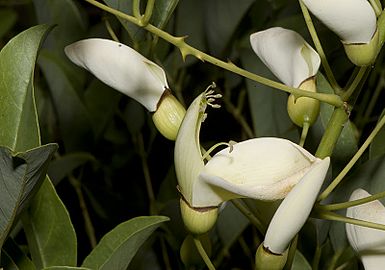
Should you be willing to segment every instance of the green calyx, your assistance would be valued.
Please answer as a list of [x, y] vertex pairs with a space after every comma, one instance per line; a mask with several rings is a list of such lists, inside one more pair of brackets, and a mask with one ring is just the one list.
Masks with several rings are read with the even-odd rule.
[[179, 130], [179, 128], [186, 113], [185, 109], [179, 101], [172, 95], [170, 91], [166, 90], [159, 101], [157, 109], [154, 113], [152, 117], [155, 125], [159, 132], [165, 137], [170, 140], [175, 141]]
[[351, 44], [343, 43], [346, 54], [350, 61], [357, 66], [367, 66], [373, 64], [376, 58], [378, 52], [379, 46], [379, 34], [377, 29], [373, 37], [369, 43], [357, 44]]
[[[296, 98], [292, 93], [288, 99], [287, 105], [287, 109], [289, 116], [294, 123], [300, 127], [303, 127], [305, 122], [310, 126], [316, 121], [319, 114], [320, 108], [320, 102], [316, 99], [305, 97]], [[303, 82], [299, 87], [299, 88], [307, 91], [316, 92], [316, 87], [315, 78], [311, 77]]]
[[282, 270], [284, 267], [286, 263], [288, 255], [288, 249], [282, 254], [274, 254], [272, 253], [267, 249], [263, 246], [263, 243], [261, 243], [258, 248], [256, 254], [255, 260], [256, 270]]

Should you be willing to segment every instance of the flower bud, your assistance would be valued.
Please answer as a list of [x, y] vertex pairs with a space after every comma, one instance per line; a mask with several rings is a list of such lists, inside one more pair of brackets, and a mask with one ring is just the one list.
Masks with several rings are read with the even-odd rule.
[[[302, 128], [305, 122], [311, 125], [316, 121], [319, 114], [320, 108], [320, 102], [315, 99], [307, 97], [301, 97], [296, 99], [294, 95], [292, 94], [288, 97], [287, 108], [289, 116], [294, 123]], [[311, 92], [316, 92], [316, 88], [315, 77], [311, 77], [303, 82], [298, 88]]]
[[162, 96], [158, 104], [158, 108], [154, 113], [152, 117], [154, 123], [160, 133], [165, 137], [170, 140], [176, 140], [177, 134], [182, 121], [186, 113], [185, 109], [182, 105], [169, 91], [165, 91]]
[[260, 244], [257, 250], [255, 260], [256, 270], [279, 270], [283, 269], [286, 263], [288, 254], [288, 249], [282, 254], [275, 254], [271, 252], [266, 248], [265, 248], [263, 244], [264, 243]]
[[379, 46], [379, 38], [378, 29], [369, 43], [351, 43], [351, 44], [343, 42], [344, 48], [347, 56], [352, 63], [358, 66], [366, 66], [371, 64], [375, 61], [377, 54]]
[[180, 205], [182, 218], [187, 229], [191, 233], [196, 235], [200, 235], [205, 233], [209, 231], [214, 225], [217, 219], [218, 213], [218, 207], [197, 208], [193, 208], [188, 205], [185, 200], [181, 198], [180, 201]]

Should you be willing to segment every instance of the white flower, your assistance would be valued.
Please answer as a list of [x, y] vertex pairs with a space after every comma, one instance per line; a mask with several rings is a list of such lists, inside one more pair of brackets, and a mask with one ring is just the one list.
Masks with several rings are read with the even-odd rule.
[[185, 113], [185, 109], [174, 96], [170, 92], [165, 73], [163, 69], [131, 48], [123, 44], [111, 40], [103, 39], [93, 38], [79, 41], [72, 44], [65, 48], [65, 52], [72, 62], [81, 67], [85, 68], [106, 84], [141, 103], [149, 111], [154, 113], [152, 117], [155, 125], [162, 135], [171, 140], [175, 140], [176, 136]]
[[235, 198], [246, 197], [264, 200], [275, 200], [284, 198], [287, 194], [307, 172], [313, 171], [321, 161], [301, 147], [287, 140], [278, 138], [259, 138], [247, 140], [226, 148], [216, 154], [205, 164], [203, 160], [199, 140], [199, 135], [201, 123], [205, 116], [205, 107], [213, 101], [212, 92], [205, 92], [196, 98], [188, 109], [177, 136], [175, 148], [175, 168], [181, 194], [190, 207], [197, 208], [217, 207], [221, 202]]
[[164, 70], [156, 64], [146, 58], [131, 48], [123, 44], [111, 40], [95, 38], [90, 38], [76, 42], [66, 47], [65, 52], [69, 59], [77, 65], [86, 69], [106, 84], [126, 95], [138, 101], [151, 112], [156, 111], [158, 104], [165, 90], [169, 88]]
[[337, 34], [344, 43], [369, 43], [373, 36], [376, 30], [376, 15], [370, 3], [366, 0], [302, 0], [309, 10], [329, 28]]
[[255, 33], [250, 36], [250, 42], [254, 51], [268, 68], [272, 71], [275, 76], [285, 84], [292, 87], [299, 87], [301, 83], [315, 75], [318, 71], [321, 62], [318, 54], [299, 34], [293, 31], [279, 27], [276, 27]]
[[329, 157], [328, 157], [319, 162], [310, 170], [306, 174], [294, 188], [293, 188], [282, 202], [272, 218], [265, 236], [264, 245], [269, 251], [275, 254], [282, 254], [285, 252], [294, 236], [298, 233], [306, 221], [311, 211], [324, 180], [329, 167], [330, 161]]
[[[366, 270], [373, 270], [378, 269], [385, 265], [385, 231], [355, 225], [346, 223], [346, 231], [349, 242], [352, 247], [359, 255]], [[377, 223], [385, 225], [385, 208], [380, 201], [376, 200], [371, 202], [353, 207], [347, 209], [347, 216], [351, 218]], [[357, 189], [352, 194], [349, 200], [351, 201], [361, 199], [372, 195], [362, 189]]]

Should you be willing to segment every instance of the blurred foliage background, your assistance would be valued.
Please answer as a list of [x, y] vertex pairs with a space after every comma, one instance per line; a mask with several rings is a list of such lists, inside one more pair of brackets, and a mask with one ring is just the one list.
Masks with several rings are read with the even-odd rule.
[[[56, 25], [47, 38], [40, 53], [35, 77], [36, 95], [42, 138], [42, 143], [59, 142], [59, 149], [49, 169], [49, 174], [70, 214], [78, 239], [80, 262], [100, 238], [119, 223], [137, 216], [156, 214], [168, 216], [172, 219], [151, 237], [140, 250], [129, 269], [183, 269], [179, 256], [179, 249], [187, 234], [180, 219], [175, 175], [173, 165], [173, 143], [163, 138], [154, 127], [149, 113], [138, 103], [106, 86], [91, 75], [72, 64], [64, 55], [63, 48], [75, 41], [90, 37], [111, 38], [112, 31], [120, 41], [132, 47], [165, 69], [171, 89], [181, 102], [186, 106], [213, 81], [217, 84], [219, 92], [223, 94], [222, 109], [209, 111], [201, 133], [202, 146], [208, 147], [220, 141], [240, 141], [251, 137], [270, 136], [284, 137], [298, 143], [300, 131], [289, 119], [286, 109], [287, 94], [256, 83], [189, 56], [184, 62], [176, 47], [127, 22], [122, 21], [81, 0], [1, 0], [0, 5], [0, 47], [19, 32], [37, 24], [52, 24]], [[230, 61], [248, 70], [270, 78], [275, 78], [251, 50], [248, 39], [251, 33], [274, 26], [280, 26], [297, 31], [311, 44], [310, 38], [297, 0], [157, 0], [154, 13], [150, 22], [176, 36], [188, 36], [187, 43], [218, 58]], [[252, 269], [255, 250], [261, 240], [257, 232], [231, 203], [227, 203], [214, 230], [210, 234], [213, 261], [219, 265], [218, 269]], [[359, 96], [336, 149], [334, 159], [342, 166], [347, 162], [376, 122], [383, 108], [383, 102], [373, 102], [384, 99], [384, 57], [381, 53]], [[344, 86], [355, 67], [347, 60], [338, 38], [314, 18], [315, 25], [337, 80]], [[331, 112], [331, 107], [323, 104], [321, 115], [310, 133], [305, 147], [314, 153]], [[310, 262], [318, 240], [314, 229], [310, 223], [305, 229], [306, 242], [298, 247]], [[132, 15], [131, 0], [104, 0], [105, 4]], [[376, 156], [383, 156], [385, 144], [379, 143], [370, 153]], [[330, 91], [330, 87], [320, 73], [317, 81], [323, 91]], [[23, 244], [23, 234], [17, 234], [16, 240]], [[322, 256], [326, 258], [332, 253], [330, 248]], [[263, 205], [261, 209], [267, 210], [269, 205]]]

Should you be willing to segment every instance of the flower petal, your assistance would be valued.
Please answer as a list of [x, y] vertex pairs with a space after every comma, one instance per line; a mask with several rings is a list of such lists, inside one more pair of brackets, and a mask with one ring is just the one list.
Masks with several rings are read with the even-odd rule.
[[93, 38], [79, 41], [70, 45], [65, 48], [65, 52], [72, 62], [81, 67], [85, 68], [106, 84], [143, 104], [148, 110], [152, 112], [156, 111], [158, 103], [164, 91], [168, 86], [165, 73], [163, 69], [140, 54], [131, 48], [123, 44], [111, 40], [103, 39]]
[[316, 51], [297, 33], [293, 31], [279, 27], [276, 27], [255, 33], [250, 36], [250, 42], [254, 51], [268, 68], [273, 72], [275, 76], [285, 84], [294, 87], [299, 87], [302, 82], [315, 75], [318, 71], [320, 64], [320, 58]]
[[218, 204], [222, 201], [242, 197], [248, 197], [263, 200], [275, 200], [284, 198], [287, 194], [310, 169], [321, 160], [312, 155], [304, 149], [288, 140], [277, 138], [271, 138], [267, 137], [252, 139], [235, 144], [231, 150], [227, 148], [217, 153], [208, 162], [202, 171], [199, 176], [200, 181], [212, 186], [212, 189], [217, 188], [214, 192], [219, 196], [214, 200], [213, 196], [209, 197], [197, 189], [203, 188], [197, 184], [194, 188], [195, 200], [196, 204], [202, 204], [209, 203], [206, 198], [210, 198], [210, 203]]
[[372, 38], [376, 30], [376, 15], [370, 3], [366, 0], [302, 0], [309, 10], [329, 28], [333, 31], [346, 43], [368, 43]]
[[[346, 223], [346, 231], [349, 242], [352, 247], [360, 256], [366, 270], [377, 269], [379, 265], [385, 265], [385, 231], [364, 227]], [[377, 200], [365, 204], [353, 207], [347, 209], [347, 216], [353, 218], [377, 223], [385, 225], [385, 207]], [[362, 189], [357, 189], [352, 194], [349, 200], [351, 201], [356, 200], [370, 196], [371, 194]]]
[[298, 233], [306, 221], [310, 213], [319, 192], [323, 183], [330, 164], [330, 159], [327, 157], [313, 166], [311, 170], [309, 170], [299, 183], [294, 187], [283, 201], [275, 213], [270, 223], [265, 236], [264, 245], [267, 248], [273, 253], [277, 254], [281, 254], [285, 252], [294, 236]]

